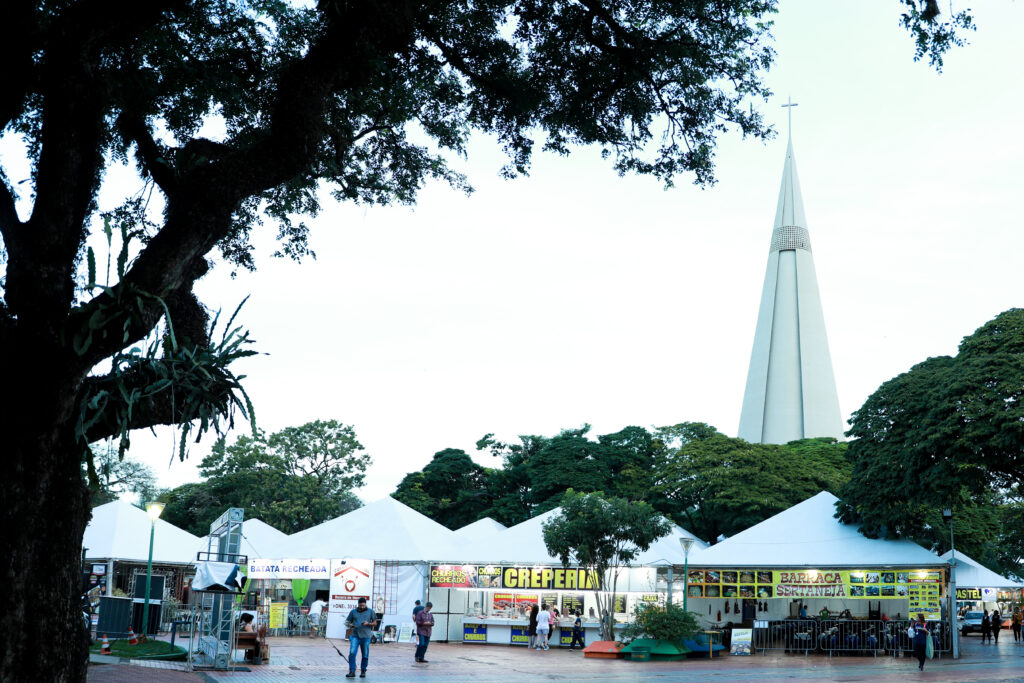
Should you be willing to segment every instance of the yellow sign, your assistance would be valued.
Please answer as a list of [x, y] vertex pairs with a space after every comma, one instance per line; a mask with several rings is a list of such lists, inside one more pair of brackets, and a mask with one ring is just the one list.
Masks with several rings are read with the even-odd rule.
[[[945, 574], [943, 569], [843, 570], [786, 570], [780, 571], [758, 570], [706, 570], [696, 569], [688, 572], [688, 593], [689, 597], [794, 598], [911, 599], [917, 596], [937, 599], [942, 596]], [[926, 609], [931, 614], [929, 599]]]
[[578, 589], [587, 590], [600, 590], [600, 583], [597, 572], [577, 568], [525, 567], [508, 567], [503, 569], [502, 580], [502, 587], [506, 589], [545, 589], [568, 590]]
[[269, 620], [268, 627], [272, 629], [288, 628], [288, 602], [274, 602], [270, 604], [269, 615]]

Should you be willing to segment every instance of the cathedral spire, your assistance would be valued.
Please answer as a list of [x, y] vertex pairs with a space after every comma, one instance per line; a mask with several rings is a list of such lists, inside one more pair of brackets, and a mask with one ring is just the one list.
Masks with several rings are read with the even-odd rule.
[[788, 143], [761, 302], [740, 421], [739, 437], [754, 443], [785, 443], [792, 440], [823, 436], [843, 438], [843, 423], [840, 412], [797, 171], [791, 134]]

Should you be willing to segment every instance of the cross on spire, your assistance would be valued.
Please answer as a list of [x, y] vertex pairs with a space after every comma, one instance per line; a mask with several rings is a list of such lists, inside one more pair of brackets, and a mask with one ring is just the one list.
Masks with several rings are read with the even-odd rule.
[[791, 139], [792, 119], [792, 107], [798, 106], [798, 103], [792, 103], [791, 97], [787, 97], [787, 103], [780, 106], [787, 108], [788, 120], [788, 135]]

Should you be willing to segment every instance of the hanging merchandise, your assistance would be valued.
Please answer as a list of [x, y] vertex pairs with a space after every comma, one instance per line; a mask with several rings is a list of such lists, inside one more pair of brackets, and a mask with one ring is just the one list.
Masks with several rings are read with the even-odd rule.
[[735, 601], [734, 606], [734, 613], [739, 614], [740, 612], [740, 607], [738, 601]]
[[729, 601], [726, 601], [724, 610], [726, 614], [729, 614], [730, 612], [730, 606], [728, 602]]
[[722, 620], [722, 614], [720, 610], [717, 614], [717, 622], [721, 622]]
[[712, 612], [712, 607], [710, 603], [708, 606], [708, 612], [709, 616], [710, 616]]

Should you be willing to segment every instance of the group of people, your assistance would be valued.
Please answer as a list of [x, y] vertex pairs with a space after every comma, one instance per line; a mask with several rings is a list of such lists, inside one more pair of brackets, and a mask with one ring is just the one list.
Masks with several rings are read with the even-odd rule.
[[[991, 642], [998, 645], [998, 637], [1003, 624], [1003, 617], [996, 607], [990, 614], [988, 610], [984, 610], [983, 616], [981, 622], [981, 627], [982, 643]], [[1012, 614], [1010, 626], [1013, 633], [1015, 642], [1021, 642], [1022, 615], [1020, 608], [1015, 608]]]
[[[359, 677], [366, 677], [369, 660], [369, 647], [374, 630], [378, 627], [380, 619], [373, 609], [367, 607], [366, 598], [359, 598], [356, 608], [350, 611], [345, 622], [349, 632], [350, 649], [348, 658], [349, 672], [345, 678], [356, 678], [357, 654], [361, 654], [359, 670]], [[432, 602], [421, 605], [421, 601], [417, 600], [412, 612], [412, 618], [415, 623], [418, 642], [414, 657], [416, 663], [427, 663], [425, 656], [432, 632], [435, 617], [431, 614]]]
[[[558, 625], [561, 616], [556, 607], [543, 603], [539, 609], [535, 603], [530, 610], [528, 626], [529, 645], [530, 649], [545, 650], [550, 650], [549, 642], [550, 635]], [[584, 645], [582, 622], [582, 612], [576, 612], [572, 629], [572, 637], [569, 650], [574, 650], [578, 642], [581, 650]]]

